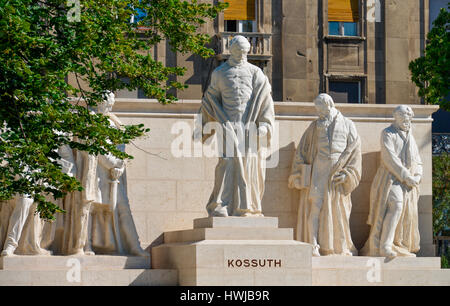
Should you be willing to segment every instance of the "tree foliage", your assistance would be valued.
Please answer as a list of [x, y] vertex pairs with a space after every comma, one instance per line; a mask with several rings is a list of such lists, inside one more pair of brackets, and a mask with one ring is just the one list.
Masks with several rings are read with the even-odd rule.
[[[176, 99], [167, 92], [173, 88], [182, 89], [186, 85], [173, 81], [169, 81], [170, 77], [183, 75], [185, 69], [180, 67], [165, 67], [163, 63], [154, 60], [151, 50], [157, 44], [166, 40], [175, 52], [195, 53], [205, 57], [213, 55], [213, 51], [204, 46], [210, 39], [207, 35], [199, 33], [198, 28], [209, 18], [213, 18], [226, 6], [220, 2], [217, 6], [194, 1], [164, 0], [0, 0], [0, 200], [9, 200], [17, 194], [28, 195], [38, 202], [38, 212], [42, 218], [53, 219], [55, 213], [62, 210], [53, 203], [53, 199], [62, 198], [66, 193], [82, 189], [79, 182], [61, 171], [57, 149], [64, 145], [96, 155], [110, 153], [119, 158], [133, 158], [117, 149], [118, 144], [127, 143], [149, 131], [142, 125], [129, 125], [120, 130], [110, 128], [107, 117], [91, 112], [103, 99], [106, 91], [141, 88], [147, 96], [158, 99], [162, 103], [170, 103]], [[78, 86], [72, 86], [66, 81], [70, 75], [75, 77]], [[140, 12], [139, 22], [130, 23], [131, 17]], [[79, 84], [87, 84], [89, 89], [83, 88]], [[125, 76], [129, 82], [122, 81]]]
[[[442, 8], [438, 17], [433, 23], [433, 27], [427, 35], [427, 45], [423, 56], [411, 62], [409, 68], [412, 74], [412, 79], [419, 89], [419, 96], [424, 98], [427, 103], [439, 105], [443, 109], [450, 110], [450, 102], [449, 98], [450, 90], [450, 25], [450, 13], [447, 9]], [[450, 10], [450, 2], [449, 7]]]
[[450, 228], [450, 156], [447, 152], [440, 155], [433, 156], [433, 227], [434, 236], [447, 235]]

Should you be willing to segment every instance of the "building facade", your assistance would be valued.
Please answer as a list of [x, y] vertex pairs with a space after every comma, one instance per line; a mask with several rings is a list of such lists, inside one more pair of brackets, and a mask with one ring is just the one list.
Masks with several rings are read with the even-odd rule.
[[197, 157], [174, 158], [171, 150], [177, 134], [167, 132], [182, 121], [191, 127], [213, 70], [229, 57], [229, 43], [233, 36], [239, 34], [247, 37], [253, 46], [247, 58], [263, 70], [270, 80], [279, 130], [279, 162], [276, 168], [267, 170], [267, 188], [263, 201], [264, 215], [280, 218], [280, 227], [295, 228], [298, 202], [297, 195], [286, 187], [292, 158], [301, 136], [310, 122], [316, 118], [312, 102], [320, 92], [327, 92], [333, 96], [340, 111], [354, 121], [362, 139], [364, 177], [352, 196], [354, 204], [350, 222], [355, 245], [360, 248], [368, 236], [369, 228], [366, 223], [368, 214], [370, 186], [380, 161], [379, 157], [380, 145], [378, 135], [392, 120], [393, 104], [411, 104], [416, 115], [414, 132], [423, 158], [425, 178], [421, 186], [419, 209], [421, 240], [420, 256], [430, 256], [434, 254], [432, 242], [432, 212], [431, 115], [438, 107], [422, 105], [408, 68], [410, 62], [424, 53], [425, 39], [432, 21], [429, 17], [436, 12], [436, 0], [228, 0], [231, 6], [214, 20], [209, 20], [200, 30], [213, 36], [210, 45], [217, 55], [206, 60], [196, 55], [173, 53], [166, 41], [160, 43], [152, 49], [154, 58], [168, 66], [183, 66], [187, 68], [186, 74], [176, 80], [189, 85], [187, 89], [173, 93], [181, 101], [172, 105], [160, 105], [157, 101], [147, 99], [141, 90], [116, 92], [114, 111], [125, 124], [143, 124], [151, 129], [149, 136], [127, 146], [127, 152], [136, 158], [128, 166], [130, 205], [140, 238], [146, 248], [162, 244], [164, 232], [190, 228], [193, 219], [206, 216], [204, 207], [213, 185], [215, 158]]
[[[420, 104], [421, 100], [417, 95], [416, 87], [410, 78], [409, 62], [422, 55], [425, 45], [426, 35], [430, 27], [430, 16], [436, 13], [435, 7], [442, 6], [441, 1], [431, 0], [275, 0], [227, 0], [230, 6], [214, 20], [205, 24], [201, 29], [213, 37], [210, 47], [216, 51], [216, 58], [204, 59], [194, 55], [174, 54], [166, 43], [162, 43], [154, 48], [154, 57], [170, 66], [183, 66], [187, 68], [186, 75], [177, 79], [189, 85], [188, 89], [175, 93], [179, 99], [199, 99], [208, 85], [211, 72], [229, 56], [229, 43], [232, 37], [238, 34], [246, 36], [252, 45], [248, 60], [262, 68], [271, 81], [274, 100], [303, 102], [310, 101], [321, 92], [328, 92], [339, 103], [392, 104]], [[140, 91], [131, 92], [123, 91], [118, 93], [118, 97], [127, 98], [145, 98]], [[215, 0], [205, 0], [202, 2], [218, 2]]]

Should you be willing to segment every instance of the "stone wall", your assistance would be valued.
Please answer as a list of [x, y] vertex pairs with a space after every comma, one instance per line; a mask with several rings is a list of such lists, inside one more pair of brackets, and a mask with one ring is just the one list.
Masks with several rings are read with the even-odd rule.
[[[193, 219], [207, 216], [205, 206], [213, 187], [215, 166], [218, 159], [212, 158], [191, 157], [175, 158], [171, 152], [171, 144], [181, 133], [170, 134], [174, 123], [185, 122], [193, 128], [195, 115], [200, 106], [200, 100], [183, 100], [171, 105], [160, 105], [155, 100], [129, 99], [117, 99], [113, 110], [125, 124], [134, 124], [143, 123], [151, 130], [147, 137], [135, 141], [127, 147], [127, 152], [136, 158], [128, 162], [127, 175], [130, 204], [139, 235], [144, 247], [161, 244], [163, 240], [163, 232], [192, 228]], [[263, 200], [263, 213], [267, 216], [279, 217], [280, 227], [295, 228], [298, 198], [298, 192], [288, 189], [287, 182], [294, 153], [300, 139], [306, 128], [315, 117], [313, 104], [301, 102], [275, 102], [276, 119], [279, 126], [279, 147], [275, 153], [279, 153], [279, 163], [278, 167], [267, 170], [266, 191]], [[368, 235], [369, 227], [365, 224], [368, 215], [370, 186], [379, 164], [380, 132], [392, 122], [391, 115], [396, 105], [368, 105], [338, 104], [337, 108], [346, 116], [353, 120], [362, 139], [363, 169], [362, 181], [352, 195], [353, 207], [351, 218], [352, 235], [357, 248], [361, 248]], [[413, 122], [414, 133], [424, 164], [424, 178], [420, 187], [421, 191], [419, 207], [421, 242], [420, 256], [432, 256], [434, 251], [432, 245], [431, 124], [431, 115], [438, 107], [417, 105], [413, 107], [415, 118]]]

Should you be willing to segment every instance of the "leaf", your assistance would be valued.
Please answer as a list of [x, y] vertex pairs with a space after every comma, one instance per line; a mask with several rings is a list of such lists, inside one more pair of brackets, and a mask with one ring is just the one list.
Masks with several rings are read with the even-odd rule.
[[[40, 218], [52, 220], [55, 214], [63, 212], [54, 202], [68, 193], [82, 191], [81, 183], [64, 173], [57, 161], [60, 157], [58, 150], [64, 146], [94, 155], [110, 154], [123, 159], [132, 157], [118, 149], [116, 145], [128, 143], [150, 131], [142, 124], [126, 126], [120, 130], [110, 126], [108, 117], [91, 113], [104, 98], [103, 93], [109, 91], [142, 89], [146, 95], [154, 97], [164, 104], [173, 102], [177, 99], [168, 93], [172, 88], [183, 89], [186, 85], [170, 80], [185, 73], [186, 69], [182, 67], [165, 67], [164, 63], [156, 61], [148, 50], [164, 40], [168, 40], [175, 51], [185, 53], [195, 53], [204, 57], [214, 55], [213, 51], [204, 46], [211, 38], [197, 31], [205, 20], [214, 18], [225, 6], [222, 2], [215, 5], [193, 1], [167, 0], [81, 0], [81, 22], [69, 22], [67, 18], [69, 8], [65, 0], [36, 1], [32, 0], [0, 0], [0, 183], [0, 200], [9, 200], [16, 194], [29, 194], [38, 204]], [[145, 30], [138, 32], [137, 25], [129, 22], [136, 9], [146, 13], [140, 16], [139, 26], [144, 26]], [[72, 103], [71, 96], [81, 97]], [[65, 80], [73, 78], [74, 82], [69, 83]]]

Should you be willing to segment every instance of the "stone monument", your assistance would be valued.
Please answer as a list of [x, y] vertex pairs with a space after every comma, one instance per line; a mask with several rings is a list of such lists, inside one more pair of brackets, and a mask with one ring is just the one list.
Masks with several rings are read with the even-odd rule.
[[30, 214], [30, 209], [33, 205], [34, 200], [25, 195], [19, 195], [7, 203], [3, 203], [2, 206], [6, 206], [8, 205], [11, 207], [2, 207], [2, 223], [0, 226], [4, 237], [0, 237], [3, 242], [3, 246], [1, 254], [2, 257], [14, 255], [15, 251], [19, 246], [19, 242], [22, 237], [23, 230]]
[[[261, 202], [264, 191], [265, 179], [265, 157], [260, 150], [264, 142], [260, 138], [266, 138], [268, 144], [273, 133], [274, 115], [274, 108], [271, 93], [271, 85], [261, 69], [247, 62], [247, 54], [250, 49], [250, 44], [245, 37], [238, 35], [233, 38], [230, 49], [231, 55], [229, 60], [213, 71], [210, 84], [203, 98], [200, 111], [203, 127], [209, 122], [216, 122], [220, 124], [223, 138], [218, 140], [226, 147], [215, 169], [215, 184], [207, 206], [208, 215], [217, 217], [236, 216], [263, 216]], [[204, 140], [209, 135], [205, 135]]]
[[164, 244], [152, 248], [152, 267], [162, 269], [177, 269], [179, 273], [179, 285], [305, 285], [311, 283], [311, 248], [309, 244], [293, 240], [293, 230], [289, 228], [278, 228], [278, 217], [263, 217], [261, 204], [265, 183], [265, 156], [261, 152], [262, 145], [269, 145], [273, 133], [274, 111], [270, 85], [267, 78], [259, 68], [247, 62], [246, 56], [250, 48], [248, 40], [241, 36], [236, 36], [232, 41], [230, 59], [213, 72], [210, 85], [201, 104], [202, 126], [212, 122], [217, 122], [222, 133], [218, 142], [222, 140], [226, 147], [215, 169], [215, 182], [213, 191], [207, 205], [208, 218], [194, 219], [193, 229], [164, 233]]
[[337, 254], [344, 255], [357, 255], [357, 251], [352, 241], [349, 222], [352, 205], [351, 198], [351, 193], [358, 185], [361, 178], [361, 150], [360, 138], [352, 121], [346, 118], [335, 108], [332, 98], [326, 94], [320, 94], [314, 101], [319, 118], [312, 122], [304, 134], [296, 151], [289, 179], [289, 187], [301, 190], [297, 223], [297, 240], [313, 244], [313, 256]]
[[[35, 213], [36, 208], [31, 198], [24, 196], [19, 196], [8, 204], [16, 205], [2, 209], [2, 219], [8, 219], [7, 223], [2, 223], [2, 239], [5, 240], [2, 256], [13, 255], [17, 248], [19, 254], [36, 255], [47, 255], [51, 253], [40, 247], [41, 243], [50, 249], [54, 254], [69, 255], [94, 255], [95, 251], [102, 254], [149, 256], [141, 247], [131, 213], [128, 200], [124, 161], [115, 157], [111, 154], [95, 156], [76, 150], [65, 145], [58, 148], [59, 160], [63, 172], [70, 176], [75, 177], [80, 181], [83, 188], [81, 192], [75, 191], [66, 195], [58, 204], [65, 210], [66, 214], [57, 216], [56, 222], [44, 224]], [[108, 92], [104, 102], [98, 105], [98, 111], [109, 118], [110, 125], [115, 128], [121, 128], [121, 122], [111, 111], [115, 101], [113, 93]], [[120, 149], [125, 149], [123, 144]]]
[[0, 227], [3, 234], [8, 227], [8, 237], [5, 242], [4, 256], [15, 254], [22, 255], [48, 255], [53, 254], [76, 255], [83, 255], [86, 238], [86, 231], [82, 229], [87, 223], [89, 215], [89, 206], [91, 201], [85, 199], [92, 185], [93, 179], [88, 180], [88, 175], [93, 167], [96, 161], [96, 157], [71, 149], [67, 144], [57, 149], [60, 157], [57, 161], [62, 167], [62, 172], [70, 176], [75, 177], [81, 182], [84, 188], [82, 192], [76, 191], [67, 194], [63, 199], [58, 199], [57, 204], [67, 213], [56, 215], [56, 222], [44, 222], [36, 212], [37, 205], [31, 198], [20, 196], [15, 198], [2, 205], [2, 223]]
[[361, 253], [368, 256], [384, 256], [388, 257], [403, 256], [413, 256], [419, 251], [420, 241], [418, 218], [419, 185], [422, 178], [422, 163], [417, 145], [412, 134], [411, 123], [414, 114], [410, 106], [402, 105], [395, 108], [393, 114], [395, 122], [383, 131], [381, 135], [381, 163], [372, 183], [370, 195], [370, 211], [367, 223], [371, 226], [369, 237]]
[[[98, 156], [98, 161], [94, 174], [89, 174], [95, 176], [95, 199], [92, 203], [91, 214], [87, 229], [87, 237], [85, 249], [88, 254], [94, 254], [95, 249], [99, 252], [105, 254], [128, 254], [138, 256], [149, 256], [149, 253], [144, 251], [141, 247], [138, 236], [132, 216], [127, 195], [127, 184], [125, 170], [125, 162], [111, 154]], [[111, 112], [115, 101], [113, 92], [108, 92], [105, 101], [98, 105], [98, 112], [109, 117], [109, 121], [111, 126], [118, 129], [122, 128], [122, 124], [118, 118]], [[119, 149], [125, 151], [125, 145], [120, 145]]]

